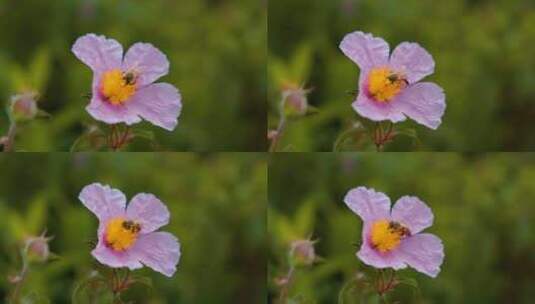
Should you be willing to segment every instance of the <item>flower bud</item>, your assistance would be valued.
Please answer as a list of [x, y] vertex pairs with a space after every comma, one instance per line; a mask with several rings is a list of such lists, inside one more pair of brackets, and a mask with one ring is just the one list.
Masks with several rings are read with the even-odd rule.
[[39, 110], [38, 110], [36, 98], [36, 94], [32, 92], [15, 95], [11, 97], [11, 101], [9, 109], [9, 113], [12, 120], [16, 122], [23, 122], [28, 121], [34, 119], [37, 115]]
[[278, 137], [278, 133], [277, 130], [269, 130], [267, 134], [267, 136], [268, 140], [272, 141], [273, 140], [277, 137]]
[[292, 118], [304, 116], [307, 112], [308, 108], [308, 102], [307, 95], [309, 92], [308, 90], [301, 88], [290, 88], [283, 91], [282, 102], [282, 108], [284, 116]]
[[291, 263], [296, 266], [309, 266], [313, 264], [317, 259], [315, 251], [314, 245], [317, 241], [305, 240], [298, 240], [292, 242], [290, 250], [290, 255]]
[[26, 239], [25, 244], [29, 256], [34, 257], [41, 262], [47, 261], [50, 256], [49, 242], [53, 237], [45, 237], [45, 233], [44, 233], [37, 237], [30, 237]]

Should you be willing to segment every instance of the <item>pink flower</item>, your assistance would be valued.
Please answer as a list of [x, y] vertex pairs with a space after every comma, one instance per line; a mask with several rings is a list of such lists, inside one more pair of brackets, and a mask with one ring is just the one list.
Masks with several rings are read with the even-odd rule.
[[121, 191], [100, 184], [96, 183], [86, 186], [80, 193], [79, 198], [85, 206], [99, 218], [98, 243], [92, 254], [99, 262], [114, 268], [127, 267], [132, 270], [147, 266], [169, 277], [174, 275], [180, 256], [180, 245], [176, 237], [167, 232], [157, 232], [156, 230], [169, 223], [169, 212], [166, 206], [152, 194], [140, 193], [133, 197], [126, 208], [126, 198]]
[[347, 206], [363, 220], [362, 245], [356, 256], [366, 264], [378, 268], [392, 268], [398, 270], [410, 266], [420, 272], [432, 277], [436, 277], [440, 271], [440, 267], [444, 258], [443, 244], [439, 238], [432, 234], [421, 232], [433, 224], [433, 215], [431, 210], [426, 204], [416, 197], [406, 196], [400, 198], [391, 210], [391, 201], [385, 194], [363, 187], [359, 187], [349, 191], [344, 199]]
[[432, 129], [437, 129], [441, 122], [446, 106], [444, 93], [441, 87], [431, 82], [418, 82], [425, 77], [433, 73], [435, 64], [431, 55], [417, 43], [404, 42], [397, 46], [389, 58], [389, 45], [382, 39], [358, 31], [346, 35], [340, 45], [342, 52], [359, 66], [361, 70], [359, 82], [359, 95], [352, 105], [356, 112], [363, 116], [375, 121], [389, 120], [394, 123], [404, 121], [407, 116], [419, 123]]
[[121, 45], [115, 40], [93, 34], [88, 34], [77, 39], [71, 50], [77, 57], [94, 71], [91, 102], [85, 109], [96, 119], [109, 124], [114, 124], [123, 122], [130, 125], [140, 122], [142, 118], [155, 125], [171, 131], [176, 127], [181, 110], [181, 95], [173, 85], [166, 83], [152, 83], [159, 78], [168, 74], [169, 63], [165, 55], [151, 44], [145, 43], [136, 43], [131, 47], [123, 58], [123, 50]]

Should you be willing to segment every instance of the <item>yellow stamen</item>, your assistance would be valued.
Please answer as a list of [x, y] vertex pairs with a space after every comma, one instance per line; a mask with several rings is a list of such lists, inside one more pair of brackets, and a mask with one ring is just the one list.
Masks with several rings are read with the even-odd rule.
[[135, 80], [130, 73], [124, 74], [121, 70], [117, 69], [113, 69], [104, 73], [102, 77], [100, 89], [102, 94], [110, 103], [114, 105], [118, 105], [123, 104], [127, 100], [135, 93], [136, 89]]
[[126, 220], [124, 218], [118, 217], [110, 220], [107, 224], [105, 234], [105, 241], [106, 245], [116, 251], [123, 251], [129, 248], [136, 242], [139, 231], [141, 230], [141, 226], [139, 224], [132, 221]]
[[373, 69], [369, 74], [368, 79], [368, 91], [371, 96], [377, 101], [382, 102], [388, 102], [400, 93], [407, 85], [407, 80], [401, 75], [396, 73], [390, 69], [382, 67]]
[[398, 247], [402, 239], [406, 236], [410, 235], [410, 232], [407, 228], [396, 222], [391, 222], [385, 219], [379, 220], [373, 223], [371, 228], [370, 239], [371, 245], [380, 252], [385, 253], [394, 249]]

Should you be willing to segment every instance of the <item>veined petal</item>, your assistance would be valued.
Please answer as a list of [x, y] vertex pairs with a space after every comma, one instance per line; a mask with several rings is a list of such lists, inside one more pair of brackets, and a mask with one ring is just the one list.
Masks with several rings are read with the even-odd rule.
[[180, 250], [180, 245], [177, 238], [168, 232], [154, 232], [152, 233], [144, 234], [139, 237], [136, 244], [132, 249], [132, 253], [139, 259], [141, 263], [171, 278], [176, 271], [176, 267], [179, 261], [181, 253]]
[[170, 84], [164, 83], [156, 83], [143, 88], [134, 96], [131, 105], [138, 115], [149, 122], [172, 132], [178, 123], [178, 118], [180, 114], [182, 106], [181, 101], [181, 96], [178, 90]]
[[126, 53], [123, 64], [123, 71], [133, 70], [140, 74], [139, 75], [137, 80], [138, 86], [144, 86], [152, 83], [161, 77], [168, 74], [169, 68], [169, 62], [165, 54], [151, 44], [147, 43], [136, 43]]
[[399, 254], [402, 258], [404, 262], [418, 271], [423, 273], [433, 278], [437, 276], [440, 271], [440, 267], [444, 259], [444, 248], [441, 240], [433, 234], [423, 233], [425, 234], [417, 234], [410, 237], [403, 241], [398, 249]]
[[136, 222], [141, 224], [141, 233], [148, 233], [156, 230], [163, 226], [168, 224], [170, 215], [167, 208], [158, 198], [151, 194], [140, 193], [133, 197], [131, 201], [128, 205], [126, 213], [128, 218]]
[[441, 87], [433, 83], [425, 82], [417, 83], [406, 88], [397, 99], [392, 102], [398, 108], [406, 115], [417, 122], [432, 129], [437, 129], [440, 125], [446, 108], [445, 95]]
[[123, 215], [125, 212], [126, 199], [123, 193], [106, 185], [102, 185], [98, 183], [93, 183], [83, 188], [79, 196], [80, 201], [91, 211], [98, 217], [101, 222], [105, 222], [109, 218]]
[[434, 217], [430, 208], [422, 201], [419, 198], [411, 196], [403, 196], [394, 204], [391, 215], [393, 220], [400, 223], [409, 229], [412, 234], [416, 234], [432, 225]]
[[104, 36], [98, 36], [94, 34], [87, 34], [77, 39], [72, 48], [72, 50], [76, 57], [90, 67], [95, 73], [99, 73], [103, 71], [121, 67], [123, 52], [122, 46], [114, 39], [108, 39]]
[[382, 38], [374, 37], [373, 35], [357, 31], [345, 36], [340, 44], [340, 48], [344, 54], [354, 62], [362, 69], [368, 69], [387, 64], [389, 55], [389, 45]]
[[364, 187], [359, 187], [349, 191], [345, 196], [344, 201], [349, 208], [366, 222], [371, 222], [380, 219], [386, 219], [390, 218], [390, 209], [391, 203], [389, 198], [383, 193], [377, 192], [373, 189], [368, 189]]
[[390, 59], [390, 65], [399, 71], [403, 72], [408, 79], [409, 83], [415, 83], [434, 72], [435, 63], [431, 55], [423, 48], [419, 44], [415, 43], [403, 42], [395, 48]]

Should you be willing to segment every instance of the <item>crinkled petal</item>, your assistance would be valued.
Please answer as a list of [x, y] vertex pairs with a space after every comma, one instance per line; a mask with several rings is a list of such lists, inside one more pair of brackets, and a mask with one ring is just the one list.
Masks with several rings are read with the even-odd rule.
[[433, 83], [425, 82], [421, 83], [417, 83], [410, 86], [402, 92], [398, 99], [391, 102], [406, 115], [420, 124], [432, 129], [436, 129], [440, 126], [442, 117], [444, 114], [446, 106], [445, 99], [445, 95], [441, 87]]
[[418, 233], [432, 225], [434, 217], [430, 208], [422, 201], [419, 198], [411, 196], [403, 196], [394, 205], [392, 209], [391, 216], [393, 220], [400, 223], [411, 231], [412, 235]]
[[431, 55], [423, 48], [419, 44], [415, 43], [404, 42], [397, 46], [393, 52], [389, 64], [397, 70], [401, 70], [405, 74], [408, 79], [409, 83], [414, 83], [433, 73], [434, 71], [435, 63]]
[[169, 277], [173, 276], [176, 271], [176, 267], [179, 261], [181, 253], [180, 250], [180, 245], [177, 238], [168, 232], [154, 232], [152, 233], [140, 235], [136, 243], [132, 249], [132, 253], [141, 261], [141, 263]]
[[354, 62], [362, 69], [368, 69], [379, 66], [385, 65], [388, 63], [389, 51], [389, 45], [382, 39], [369, 34], [358, 31], [345, 35], [340, 45], [340, 48], [344, 54]]
[[349, 191], [345, 196], [344, 201], [349, 208], [355, 213], [361, 217], [364, 222], [372, 222], [379, 219], [390, 219], [390, 209], [391, 203], [389, 198], [383, 193], [377, 192], [373, 189], [368, 189], [364, 187], [359, 187]]
[[383, 121], [388, 120], [394, 123], [400, 122], [405, 120], [407, 118], [403, 114], [393, 103], [389, 102], [380, 103], [375, 101], [371, 99], [363, 92], [359, 92], [357, 99], [352, 103], [353, 109], [360, 115], [371, 120], [376, 121]]
[[91, 253], [100, 263], [114, 268], [118, 268], [127, 267], [131, 270], [142, 268], [143, 266], [139, 261], [139, 259], [133, 254], [131, 250], [126, 250], [121, 252], [115, 251], [105, 245], [104, 238], [104, 227], [101, 223], [101, 227], [99, 229], [99, 240], [97, 246]]
[[359, 259], [366, 264], [372, 266], [376, 268], [392, 268], [396, 270], [406, 268], [406, 265], [399, 254], [395, 251], [384, 253], [379, 252], [373, 249], [369, 241], [369, 231], [370, 229], [369, 224], [365, 223], [362, 236], [363, 241], [360, 249], [356, 254]]
[[437, 276], [440, 271], [440, 267], [444, 258], [444, 250], [442, 242], [439, 238], [431, 234], [423, 233], [425, 234], [416, 234], [404, 240], [400, 245], [397, 250], [404, 262], [418, 271], [423, 273], [433, 278]]
[[114, 39], [108, 39], [104, 36], [98, 36], [94, 34], [87, 34], [77, 39], [72, 48], [72, 50], [75, 56], [91, 68], [94, 72], [99, 73], [104, 71], [121, 67], [123, 52], [122, 46]]
[[87, 111], [94, 119], [110, 124], [124, 123], [128, 125], [139, 123], [141, 119], [135, 110], [133, 110], [128, 100], [126, 103], [119, 105], [114, 105], [110, 103], [103, 100], [99, 95], [94, 93], [92, 99], [90, 103], [86, 108]]
[[102, 185], [98, 183], [93, 183], [83, 188], [79, 196], [80, 201], [99, 218], [100, 222], [104, 222], [110, 218], [124, 215], [125, 211], [126, 199], [123, 193], [106, 185]]
[[178, 90], [170, 84], [164, 83], [156, 83], [140, 89], [133, 98], [131, 105], [139, 116], [155, 125], [170, 131], [174, 130], [174, 129], [178, 123], [178, 118], [180, 114], [182, 105], [181, 102], [181, 96]]
[[127, 71], [133, 69], [139, 73], [137, 81], [137, 85], [144, 86], [152, 83], [161, 77], [168, 74], [169, 68], [169, 62], [166, 56], [158, 49], [151, 44], [147, 43], [135, 43], [127, 52], [123, 64], [123, 70]]
[[140, 193], [133, 197], [127, 208], [127, 217], [132, 220], [141, 224], [141, 233], [147, 233], [152, 232], [163, 226], [168, 224], [170, 215], [167, 208], [158, 198], [151, 194]]

